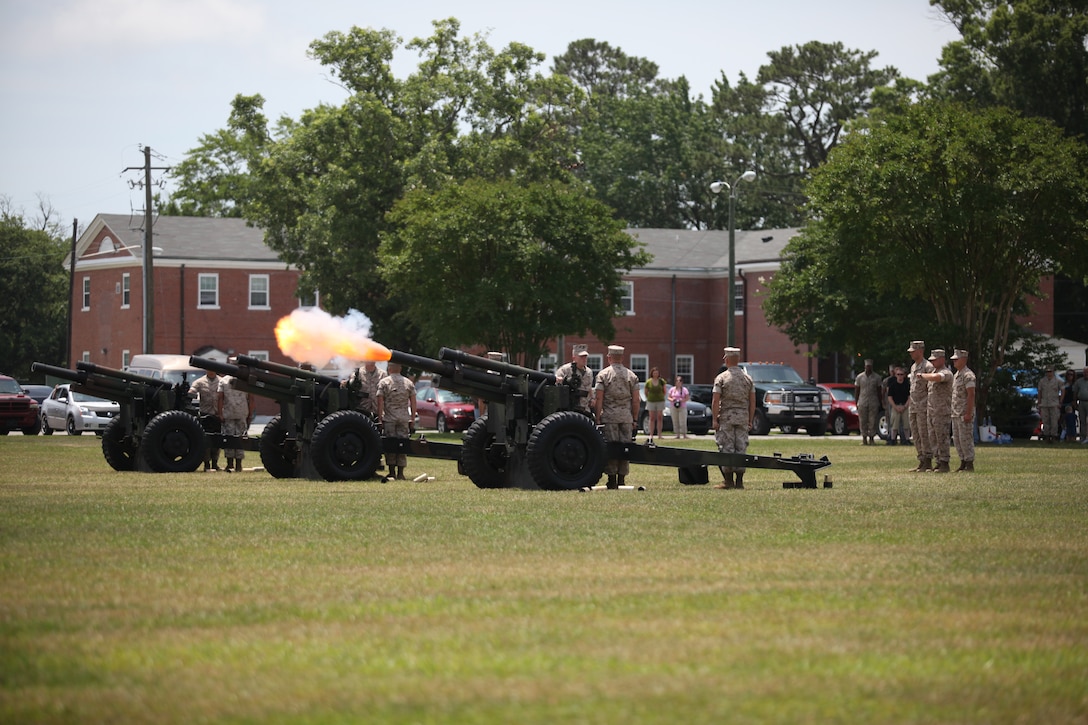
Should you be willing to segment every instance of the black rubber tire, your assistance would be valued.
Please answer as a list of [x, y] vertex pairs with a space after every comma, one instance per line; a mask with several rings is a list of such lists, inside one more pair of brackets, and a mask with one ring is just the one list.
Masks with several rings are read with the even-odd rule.
[[353, 410], [341, 410], [328, 415], [317, 424], [311, 443], [311, 454], [314, 467], [327, 481], [352, 480], [361, 480], [371, 477], [377, 469], [382, 453], [382, 440], [370, 418], [362, 412]]
[[37, 436], [41, 431], [41, 423], [39, 418], [35, 417], [35, 423], [31, 426], [25, 427], [20, 430], [24, 436]]
[[197, 418], [184, 411], [171, 409], [152, 418], [145, 427], [141, 442], [139, 455], [151, 470], [157, 472], [193, 472], [202, 464], [207, 448], [205, 433]]
[[477, 487], [483, 489], [507, 488], [505, 472], [506, 452], [504, 447], [493, 446], [494, 436], [487, 428], [487, 420], [486, 416], [474, 421], [464, 433], [460, 457], [461, 467], [464, 472]]
[[103, 433], [101, 441], [104, 459], [116, 471], [132, 471], [136, 469], [138, 451], [135, 441], [130, 438], [126, 438], [124, 427], [120, 418], [114, 418], [107, 426]]
[[445, 416], [441, 413], [438, 413], [436, 420], [436, 428], [437, 432], [441, 433], [445, 433], [449, 432], [448, 429]]
[[603, 437], [589, 418], [575, 411], [559, 411], [548, 416], [535, 426], [530, 436], [526, 451], [527, 466], [537, 486], [546, 490], [578, 490], [595, 485], [600, 479], [606, 464], [606, 444]]
[[279, 416], [275, 416], [268, 422], [263, 430], [258, 442], [259, 455], [266, 471], [275, 478], [297, 478], [298, 449], [296, 440], [287, 438], [287, 427], [283, 425]]
[[66, 423], [66, 431], [68, 435], [74, 436], [78, 436], [82, 434], [82, 430], [75, 428], [75, 422], [74, 417], [68, 416]]
[[827, 431], [827, 425], [825, 421], [820, 423], [806, 426], [806, 431], [809, 436], [816, 437], [824, 436]]
[[42, 433], [47, 436], [51, 436], [54, 432], [52, 428], [48, 425], [48, 420], [44, 413], [42, 413], [41, 418]]
[[762, 436], [770, 434], [771, 426], [765, 412], [757, 408], [755, 412], [751, 433]]
[[830, 427], [832, 434], [840, 436], [849, 434], [849, 428], [845, 416], [841, 414], [837, 414], [830, 420]]

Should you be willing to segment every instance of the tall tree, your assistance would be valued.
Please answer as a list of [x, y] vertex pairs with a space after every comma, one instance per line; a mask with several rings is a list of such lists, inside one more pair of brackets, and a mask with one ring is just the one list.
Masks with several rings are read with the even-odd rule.
[[592, 333], [602, 339], [610, 339], [621, 293], [621, 274], [646, 263], [647, 257], [613, 219], [608, 207], [592, 199], [583, 185], [552, 182], [523, 185], [511, 180], [493, 181], [471, 180], [436, 190], [419, 189], [408, 192], [391, 213], [392, 226], [383, 236], [380, 253], [382, 272], [391, 287], [410, 291], [403, 312], [419, 326], [424, 341], [430, 348], [442, 345], [480, 345], [509, 352], [525, 366], [535, 368], [548, 340], [561, 335]]
[[1088, 136], [1088, 3], [1083, 0], [930, 0], [955, 26], [962, 37], [944, 47], [940, 61], [941, 71], [929, 79], [934, 95], [982, 105], [1005, 105], [1029, 115], [1052, 119], [1070, 136]]
[[[982, 369], [980, 407], [985, 405], [985, 389], [1003, 360], [1015, 311], [1027, 294], [1036, 293], [1041, 276], [1061, 271], [1083, 275], [1088, 267], [1081, 252], [1088, 241], [1088, 152], [1049, 122], [1023, 118], [1004, 108], [971, 111], [961, 105], [927, 102], [847, 139], [814, 174], [808, 189], [815, 224], [802, 235], [802, 241], [787, 247], [788, 262], [772, 281], [767, 310], [772, 324], [787, 325], [811, 312], [811, 303], [795, 294], [807, 277], [838, 265], [836, 273], [880, 294], [921, 302], [903, 310], [901, 329], [911, 330], [916, 319], [929, 317], [952, 338], [949, 343], [969, 348]], [[842, 321], [872, 319], [872, 312], [852, 294], [839, 300], [848, 307]], [[797, 329], [797, 333], [814, 336], [814, 330]], [[794, 250], [802, 250], [806, 257], [794, 259]], [[812, 235], [817, 235], [822, 244], [811, 244]]]

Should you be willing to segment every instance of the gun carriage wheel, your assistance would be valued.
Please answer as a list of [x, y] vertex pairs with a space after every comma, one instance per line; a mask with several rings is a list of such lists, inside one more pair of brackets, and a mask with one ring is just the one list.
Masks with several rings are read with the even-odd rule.
[[132, 471], [136, 469], [136, 458], [138, 451], [137, 446], [131, 437], [127, 436], [121, 418], [114, 418], [107, 426], [102, 437], [102, 445], [103, 455], [108, 464], [116, 471]]
[[204, 431], [197, 418], [183, 410], [170, 410], [156, 416], [147, 423], [141, 442], [140, 454], [150, 469], [156, 472], [193, 472], [203, 461], [207, 445]]
[[505, 475], [506, 457], [505, 447], [494, 445], [494, 434], [488, 430], [486, 416], [475, 420], [463, 434], [460, 463], [463, 471], [478, 488], [485, 489], [506, 488], [507, 484]]
[[577, 490], [595, 485], [600, 479], [606, 463], [606, 445], [602, 436], [588, 417], [576, 411], [560, 411], [545, 417], [531, 432], [526, 451], [527, 466], [535, 482], [540, 488], [550, 490]]
[[275, 416], [268, 422], [263, 430], [258, 443], [259, 452], [262, 463], [267, 472], [275, 478], [290, 478], [297, 477], [298, 448], [297, 441], [287, 438], [287, 429], [279, 416]]
[[327, 481], [365, 479], [375, 474], [382, 452], [382, 441], [372, 421], [362, 411], [342, 410], [330, 414], [319, 422], [312, 437], [310, 449], [314, 467]]

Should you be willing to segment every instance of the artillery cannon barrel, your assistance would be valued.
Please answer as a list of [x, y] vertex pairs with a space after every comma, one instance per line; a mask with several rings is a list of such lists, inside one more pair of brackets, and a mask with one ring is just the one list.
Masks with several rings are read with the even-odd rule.
[[191, 356], [189, 359], [190, 364], [196, 367], [222, 375], [227, 375], [244, 378], [239, 367], [232, 364], [198, 356]]
[[534, 382], [539, 382], [549, 384], [555, 384], [555, 376], [552, 374], [478, 356], [448, 348], [442, 348], [439, 355], [441, 359], [488, 370], [516, 377], [523, 376]]
[[[424, 357], [398, 351], [392, 349], [390, 362], [427, 371], [450, 383], [445, 387], [494, 401], [504, 401], [507, 394], [518, 394], [520, 390], [516, 380], [489, 372], [485, 370], [461, 367], [453, 362]], [[464, 386], [458, 383], [464, 381]]]
[[148, 385], [153, 385], [159, 387], [171, 387], [174, 385], [170, 381], [112, 368], [107, 367], [84, 361], [77, 361], [77, 368], [91, 375], [101, 376], [111, 378]]
[[245, 355], [238, 355], [238, 362], [239, 366], [245, 366], [296, 378], [306, 378], [327, 385], [339, 386], [340, 382], [337, 378], [296, 367], [280, 364]]
[[32, 372], [40, 372], [55, 377], [75, 382], [81, 383], [86, 379], [88, 374], [86, 372], [68, 369], [38, 362], [33, 362], [31, 368]]

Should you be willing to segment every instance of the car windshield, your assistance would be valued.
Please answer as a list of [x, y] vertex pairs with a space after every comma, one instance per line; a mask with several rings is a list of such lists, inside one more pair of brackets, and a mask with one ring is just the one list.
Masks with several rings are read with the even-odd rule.
[[110, 401], [99, 397], [75, 391], [71, 391], [73, 401], [81, 403], [109, 403]]
[[847, 388], [830, 388], [830, 393], [835, 400], [842, 401], [848, 401], [852, 402], [856, 400], [853, 391]]
[[800, 375], [792, 368], [787, 365], [781, 365], [768, 364], [764, 365], [753, 365], [747, 367], [747, 371], [755, 383], [780, 383], [803, 384], [804, 382]]
[[448, 390], [436, 389], [437, 401], [443, 403], [469, 403], [474, 402], [472, 398], [464, 394]]
[[16, 380], [9, 378], [0, 380], [0, 392], [11, 394], [19, 394], [24, 392], [22, 388]]
[[174, 370], [164, 371], [163, 378], [173, 384], [185, 382], [191, 383], [204, 375], [204, 370], [193, 369], [191, 370]]

